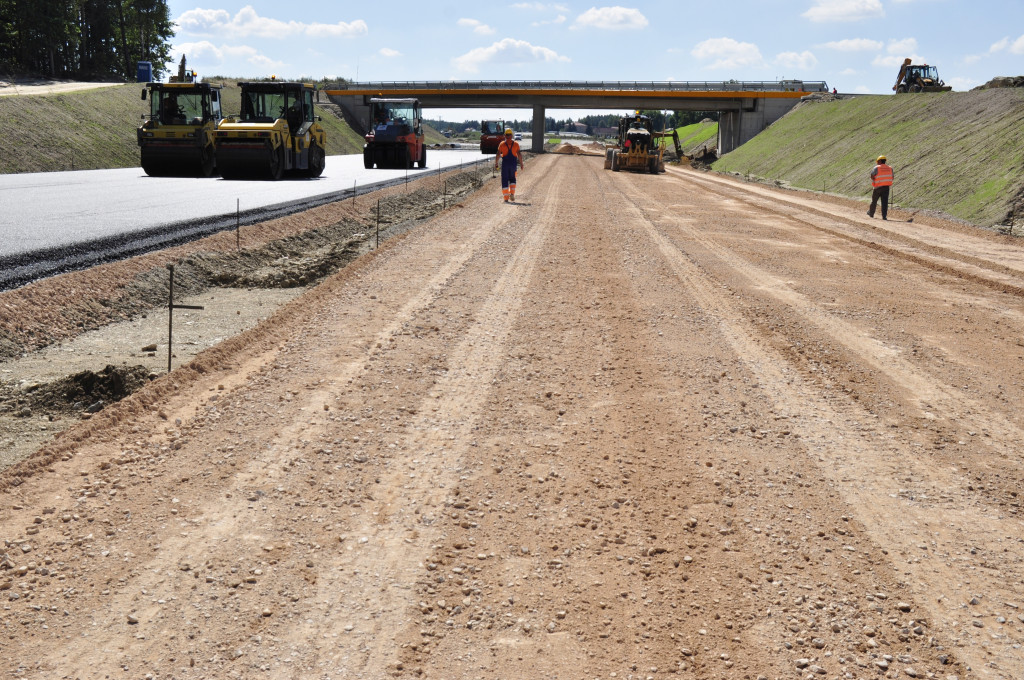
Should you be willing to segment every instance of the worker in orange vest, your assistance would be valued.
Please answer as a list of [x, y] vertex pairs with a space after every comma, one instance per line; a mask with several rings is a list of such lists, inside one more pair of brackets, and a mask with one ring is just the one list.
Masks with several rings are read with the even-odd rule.
[[516, 173], [517, 164], [521, 170], [524, 166], [520, 145], [513, 138], [513, 132], [511, 128], [506, 128], [504, 132], [506, 138], [499, 144], [494, 166], [497, 171], [500, 162], [501, 170], [502, 194], [505, 202], [515, 201]]
[[867, 212], [868, 216], [873, 218], [876, 208], [877, 203], [881, 200], [881, 211], [883, 220], [887, 220], [887, 216], [890, 188], [893, 182], [894, 175], [892, 167], [887, 164], [887, 159], [884, 155], [878, 157], [876, 161], [876, 165], [872, 170], [870, 174], [873, 187], [872, 200], [869, 208]]

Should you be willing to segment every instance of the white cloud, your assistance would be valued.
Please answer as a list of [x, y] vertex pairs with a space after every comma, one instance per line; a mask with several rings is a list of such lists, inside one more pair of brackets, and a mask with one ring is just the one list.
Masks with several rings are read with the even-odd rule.
[[1024, 35], [1021, 35], [1010, 47], [1010, 53], [1017, 55], [1024, 55]]
[[587, 27], [610, 30], [623, 30], [642, 29], [648, 26], [648, 20], [638, 9], [616, 6], [598, 8], [592, 7], [577, 17], [572, 28], [582, 28]]
[[566, 16], [560, 14], [551, 20], [539, 21], [532, 22], [531, 26], [537, 27], [547, 25], [558, 25], [563, 23], [567, 20]]
[[857, 74], [858, 72], [856, 69], [852, 68], [847, 68], [840, 72], [840, 75], [847, 76], [852, 76]]
[[395, 57], [402, 56], [402, 53], [398, 51], [391, 48], [384, 47], [379, 50], [379, 54], [385, 57], [391, 58]]
[[974, 64], [980, 61], [982, 57], [979, 55], [968, 55], [964, 57], [963, 62], [968, 65]]
[[953, 90], [958, 91], [967, 91], [980, 84], [982, 84], [973, 79], [961, 77], [955, 77], [944, 83], [953, 87]]
[[521, 2], [510, 5], [512, 9], [523, 11], [542, 12], [548, 11], [563, 12], [568, 12], [570, 8], [561, 4], [547, 4], [539, 2]]
[[785, 68], [807, 70], [814, 68], [819, 63], [814, 54], [806, 50], [800, 53], [792, 52], [786, 52], [778, 54], [775, 58], [774, 63]]
[[288, 38], [298, 36], [314, 38], [342, 38], [368, 34], [366, 21], [358, 20], [349, 23], [339, 22], [335, 24], [288, 22], [260, 16], [252, 6], [245, 6], [232, 17], [226, 10], [196, 8], [185, 12], [175, 22], [183, 32], [198, 35], [220, 36], [228, 38], [243, 38], [252, 36], [264, 38]]
[[885, 50], [891, 55], [902, 55], [907, 56], [918, 49], [916, 38], [907, 38], [900, 40], [890, 40]]
[[528, 42], [510, 38], [506, 38], [487, 47], [477, 48], [451, 61], [459, 70], [474, 73], [479, 72], [481, 66], [488, 64], [519, 65], [538, 63], [569, 62], [570, 58], [560, 55], [549, 48], [533, 45]]
[[1000, 40], [992, 44], [989, 49], [989, 53], [995, 53], [1001, 51], [1005, 49], [1009, 46], [1009, 37], [1005, 37]]
[[475, 19], [467, 18], [461, 18], [456, 22], [459, 26], [467, 28], [472, 28], [475, 33], [482, 35], [490, 35], [496, 32], [494, 28]]
[[885, 17], [885, 12], [880, 0], [814, 0], [815, 5], [808, 10], [802, 15], [811, 21], [820, 23], [827, 22], [846, 22]]
[[763, 59], [756, 45], [749, 43], [744, 43], [728, 38], [716, 38], [703, 41], [695, 46], [691, 53], [696, 58], [700, 60], [714, 60], [709, 68], [733, 68], [760, 64]]
[[868, 51], [879, 50], [883, 48], [883, 43], [879, 41], [868, 39], [859, 38], [857, 39], [847, 39], [825, 43], [821, 47], [843, 52]]
[[181, 54], [186, 54], [189, 68], [197, 71], [201, 74], [216, 74], [216, 70], [223, 66], [228, 59], [240, 59], [259, 68], [259, 72], [269, 72], [283, 67], [285, 63], [266, 56], [255, 48], [244, 45], [218, 46], [208, 41], [199, 41], [175, 45], [173, 52], [175, 69], [179, 63]]
[[875, 57], [872, 61], [872, 65], [889, 69], [893, 69], [894, 76], [896, 71], [903, 63], [905, 58], [909, 57], [913, 63], [924, 63], [920, 56], [904, 54], [902, 55], [889, 55], [885, 56], [881, 55]]

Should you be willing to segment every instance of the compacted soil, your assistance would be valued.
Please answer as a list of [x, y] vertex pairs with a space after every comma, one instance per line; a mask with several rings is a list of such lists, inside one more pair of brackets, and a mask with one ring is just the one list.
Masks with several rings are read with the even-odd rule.
[[527, 161], [513, 205], [502, 204], [496, 181], [382, 242], [243, 331], [163, 370], [149, 364], [144, 387], [79, 419], [0, 476], [0, 676], [23, 678], [559, 678], [1024, 678], [1024, 544], [1020, 510], [1024, 380], [1024, 249], [1012, 238], [893, 210], [887, 223], [867, 218], [863, 204], [781, 191], [679, 168], [657, 176], [604, 171], [600, 157], [549, 155]]

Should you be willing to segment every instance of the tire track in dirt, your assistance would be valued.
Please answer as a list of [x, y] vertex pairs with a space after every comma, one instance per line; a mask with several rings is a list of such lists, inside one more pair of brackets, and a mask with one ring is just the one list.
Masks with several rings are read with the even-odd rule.
[[[760, 211], [779, 215], [814, 229], [929, 268], [1024, 298], [1024, 287], [1019, 283], [1024, 274], [1024, 263], [1017, 248], [1004, 247], [1000, 237], [968, 237], [961, 233], [952, 235], [943, 229], [917, 224], [910, 230], [903, 221], [891, 220], [886, 227], [877, 226], [871, 218], [851, 217], [814, 207], [812, 200], [792, 198], [785, 194], [750, 185], [738, 185], [734, 182], [695, 172], [672, 169], [671, 174], [675, 179], [685, 178], [718, 195], [742, 202]], [[866, 236], [865, 231], [873, 232], [874, 237]]]
[[[303, 520], [306, 512], [290, 517], [285, 500], [316, 465], [308, 462], [310, 442], [320, 442], [318, 455], [327, 463], [331, 458], [330, 442], [337, 441], [338, 427], [325, 407], [337, 399], [339, 387], [359, 378], [403, 325], [437, 300], [448, 284], [495, 234], [506, 229], [516, 213], [489, 211], [485, 214], [466, 215], [445, 234], [432, 233], [429, 224], [400, 242], [347, 285], [328, 283], [310, 295], [309, 306], [324, 304], [332, 293], [341, 295], [327, 310], [297, 324], [295, 340], [278, 347], [274, 361], [264, 370], [251, 375], [229, 396], [238, 401], [260, 401], [263, 393], [290, 395], [284, 407], [268, 402], [263, 408], [269, 422], [281, 423], [272, 440], [255, 442], [218, 432], [209, 422], [182, 421], [178, 428], [191, 441], [175, 446], [179, 456], [210, 460], [212, 450], [224, 465], [240, 443], [247, 449], [244, 462], [215, 493], [177, 489], [174, 494], [192, 498], [174, 509], [189, 518], [180, 523], [188, 531], [168, 531], [159, 538], [160, 551], [144, 564], [131, 565], [132, 588], [114, 593], [106, 610], [93, 615], [92, 644], [87, 648], [61, 651], [61, 661], [51, 660], [51, 668], [89, 674], [104, 666], [115, 672], [124, 661], [110, 655], [97, 662], [96, 650], [111, 649], [130, 628], [122, 613], [129, 611], [147, 627], [147, 637], [172, 639], [188, 616], [186, 602], [196, 565], [216, 563], [218, 554], [242, 550], [258, 565], [261, 555], [271, 556], [275, 565], [291, 561], [302, 567], [301, 546], [273, 541], [269, 536], [293, 534], [287, 524]], [[342, 654], [362, 656], [358, 666], [375, 667], [386, 658], [364, 652], [367, 638], [384, 646], [387, 631], [399, 627], [408, 601], [386, 602], [370, 628], [352, 627], [353, 613], [363, 608], [365, 603], [340, 600], [314, 619], [290, 625], [288, 634], [274, 636], [282, 643], [305, 648], [300, 660], [307, 672], [329, 664]], [[369, 550], [348, 550], [351, 546], [370, 547], [360, 539], [373, 535], [364, 523], [341, 524], [327, 535], [336, 541], [342, 531], [356, 536], [335, 561], [318, 556], [302, 574], [306, 582], [321, 583], [314, 605], [339, 588], [331, 580], [348, 573], [358, 594], [374, 591], [360, 576], [374, 571], [382, 554]], [[353, 295], [366, 295], [383, 275], [400, 305], [385, 313], [337, 322]], [[258, 601], [267, 603], [271, 592], [297, 593], [287, 576], [278, 581], [273, 568], [264, 566], [226, 579], [240, 583], [235, 590], [252, 586]], [[350, 633], [353, 649], [327, 654], [306, 643], [340, 630]], [[406, 542], [384, 538], [390, 556], [401, 555], [390, 574], [396, 574], [418, 554]], [[238, 510], [246, 505], [265, 514], [272, 509], [283, 516], [264, 526]], [[259, 606], [252, 602], [246, 612], [251, 632], [261, 632]], [[243, 637], [234, 642], [245, 654], [236, 658], [255, 657], [257, 645]], [[176, 575], [164, 560], [169, 556], [190, 567]], [[157, 602], [138, 593], [175, 592]], [[403, 271], [403, 290], [396, 290], [392, 271]], [[151, 645], [137, 641], [134, 653], [143, 653]], [[435, 250], [435, 257], [422, 261], [424, 247]], [[529, 263], [528, 254], [518, 260], [520, 270]], [[192, 409], [183, 404], [176, 413], [183, 415]], [[423, 262], [428, 269], [418, 270], [411, 262]], [[322, 554], [323, 543], [309, 551]], [[206, 582], [224, 586], [219, 577]]]
[[[998, 442], [1018, 442], [1021, 432], [1004, 418], [962, 398], [952, 387], [923, 374], [863, 330], [829, 316], [777, 279], [721, 247], [685, 218], [665, 213], [656, 225], [637, 204], [637, 223], [656, 244], [682, 283], [698, 299], [706, 312], [720, 319], [722, 333], [738, 356], [743, 356], [777, 400], [779, 410], [792, 414], [808, 446], [809, 461], [840, 481], [837, 488], [880, 546], [895, 544], [904, 547], [899, 556], [906, 556], [918, 601], [933, 614], [928, 618], [946, 623], [946, 635], [963, 640], [960, 653], [980, 677], [1017, 678], [1024, 670], [1014, 649], [1024, 641], [1010, 632], [998, 642], [998, 671], [989, 667], [993, 653], [985, 632], [968, 626], [961, 607], [976, 591], [988, 592], [993, 599], [1011, 602], [1020, 594], [1015, 588], [1024, 577], [1024, 548], [1006, 545], [1005, 538], [1019, 530], [1019, 520], [1004, 517], [998, 508], [982, 503], [969, 507], [910, 502], [899, 480], [910, 477], [934, 488], [963, 488], [967, 484], [955, 472], [924, 457], [892, 456], [896, 451], [883, 443], [892, 437], [878, 420], [855, 404], [834, 399], [823, 400], [817, 390], [800, 378], [799, 370], [787, 367], [786, 360], [758, 341], [759, 333], [745, 318], [740, 308], [727, 301], [685, 248], [687, 240], [701, 244], [723, 266], [748, 279], [754, 287], [788, 305], [789, 312], [822, 329], [837, 344], [845, 346], [865, 364], [899, 384], [937, 399], [948, 418], [967, 417], [974, 427], [991, 427]], [[993, 574], [980, 573], [968, 565], [938, 564], [941, 558], [961, 553], [967, 535], [972, 544], [1003, 557], [1003, 568]], [[923, 546], [939, 557], [920, 563], [906, 546]], [[995, 443], [1004, 457], [1012, 456], [1011, 446]], [[872, 432], [867, 442], [862, 435], [866, 428]], [[956, 527], [940, 533], [934, 529]]]

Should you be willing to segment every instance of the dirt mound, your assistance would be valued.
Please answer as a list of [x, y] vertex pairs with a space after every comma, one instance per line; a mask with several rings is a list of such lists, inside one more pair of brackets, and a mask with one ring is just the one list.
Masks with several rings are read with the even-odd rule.
[[573, 155], [598, 155], [603, 156], [606, 148], [601, 144], [594, 142], [582, 145], [576, 145], [566, 142], [562, 142], [549, 151], [551, 153]]
[[984, 90], [996, 88], [1015, 88], [1024, 87], [1024, 76], [1018, 76], [1014, 77], [998, 77], [994, 78], [980, 86], [973, 88], [972, 91], [979, 90]]
[[19, 417], [87, 412], [94, 413], [102, 409], [105, 405], [119, 401], [135, 392], [155, 377], [145, 366], [117, 366], [109, 365], [98, 372], [86, 370], [49, 383], [32, 386], [19, 396], [0, 403], [0, 409], [13, 412]]

